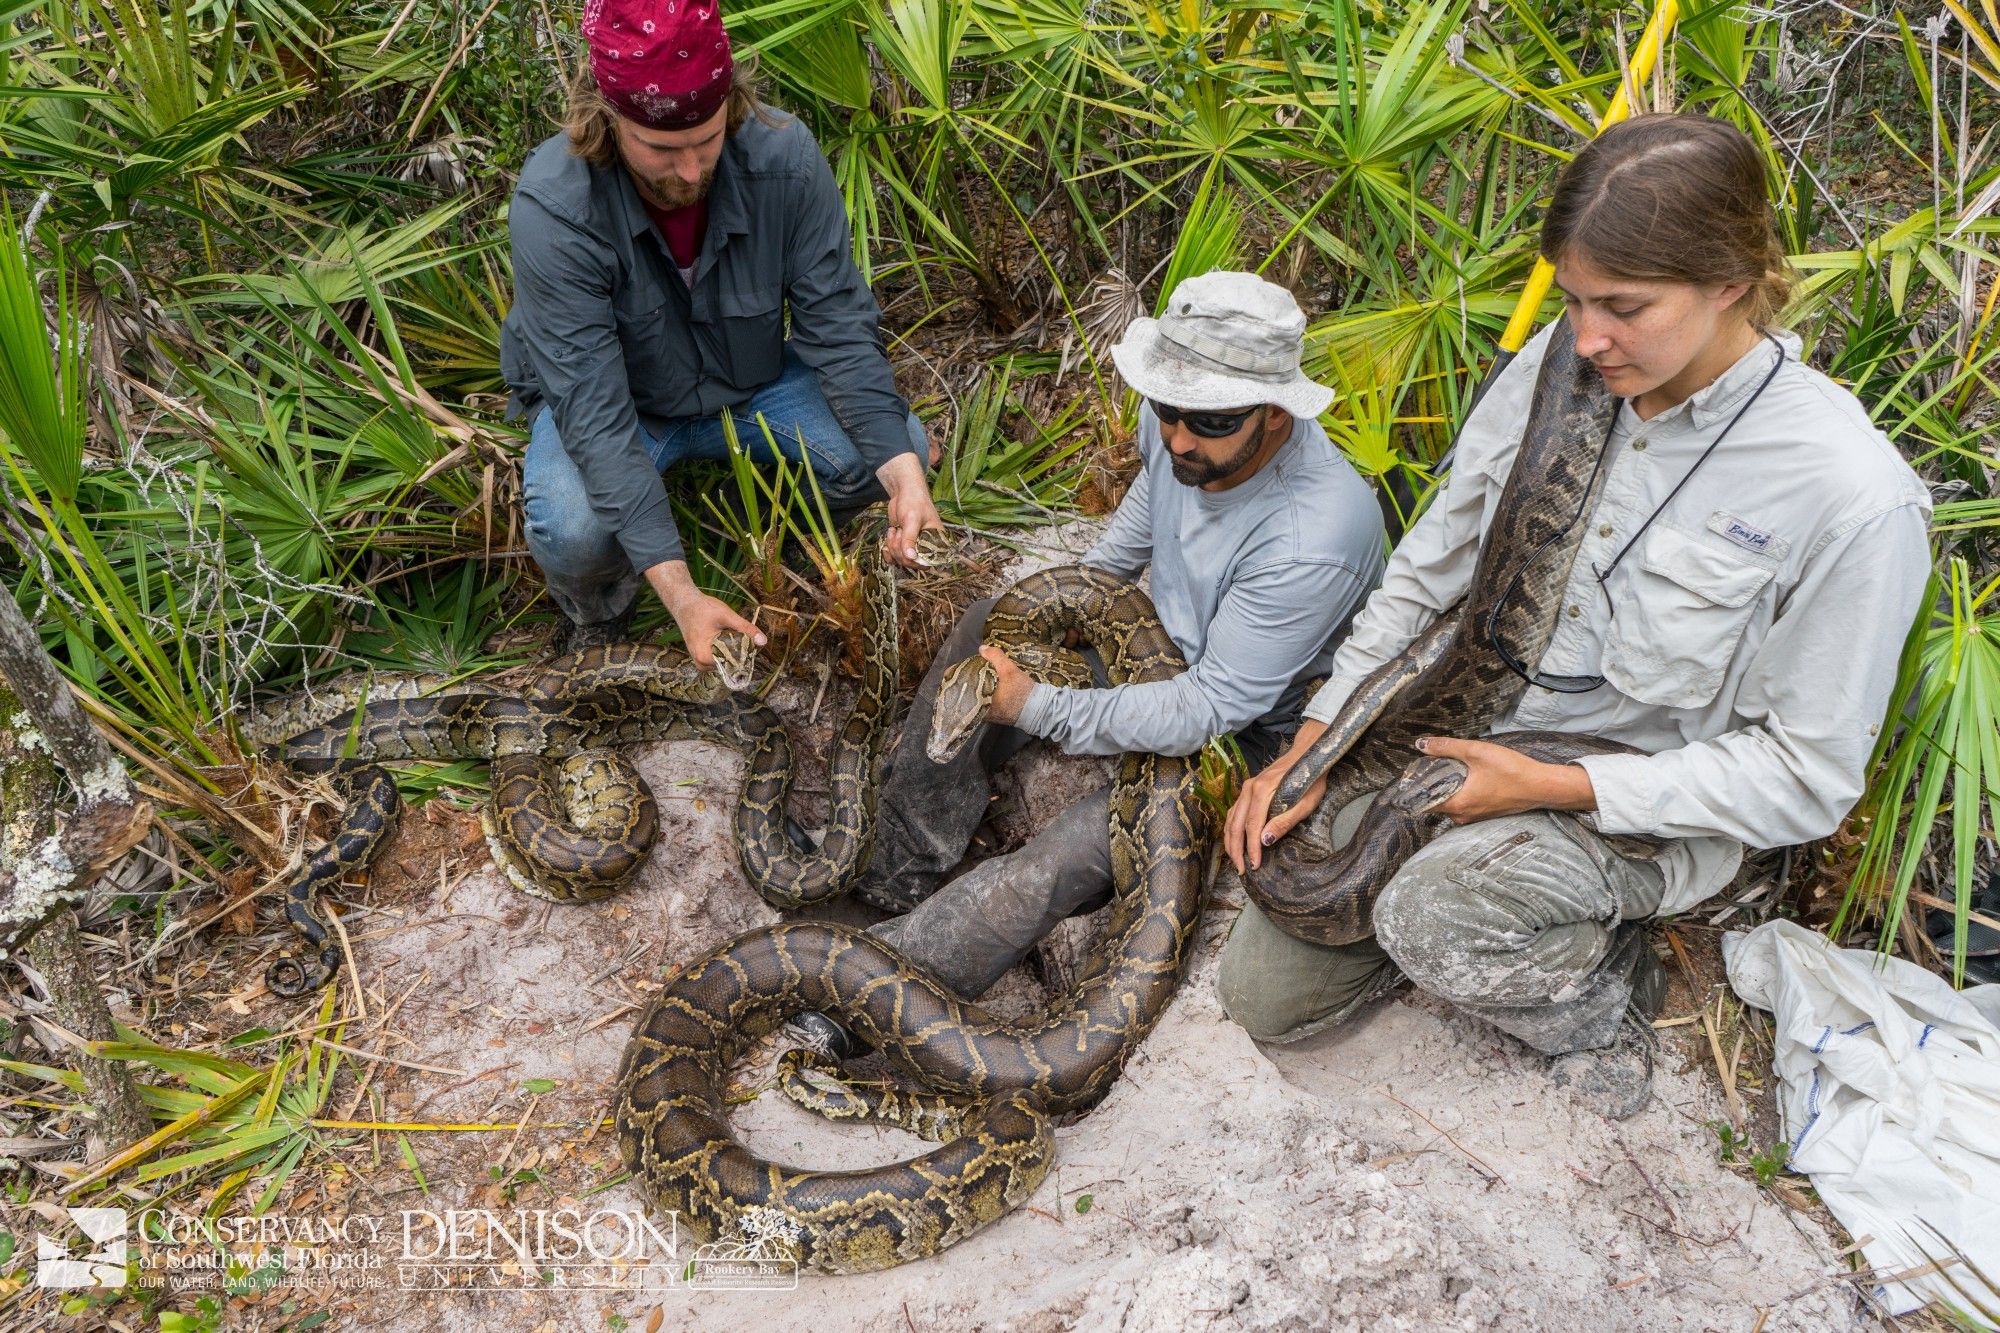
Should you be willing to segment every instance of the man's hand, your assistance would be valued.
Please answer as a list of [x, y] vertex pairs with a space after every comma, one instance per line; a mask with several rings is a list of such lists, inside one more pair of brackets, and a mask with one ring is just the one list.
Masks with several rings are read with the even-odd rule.
[[1325, 777], [1308, 789], [1298, 803], [1274, 819], [1266, 818], [1277, 788], [1294, 765], [1326, 730], [1325, 723], [1309, 720], [1303, 723], [1288, 750], [1260, 773], [1244, 783], [1225, 823], [1224, 848], [1237, 872], [1260, 867], [1263, 849], [1277, 841], [1316, 810], [1326, 793]]
[[1017, 722], [1035, 682], [1011, 660], [1003, 650], [989, 645], [982, 645], [980, 654], [994, 667], [998, 680], [994, 698], [985, 718], [990, 723], [1012, 725]]
[[1419, 747], [1427, 756], [1454, 759], [1464, 763], [1469, 775], [1461, 788], [1435, 810], [1461, 824], [1537, 809], [1588, 811], [1597, 808], [1588, 772], [1578, 764], [1546, 764], [1499, 744], [1481, 740], [1429, 737], [1419, 740]]
[[888, 495], [889, 530], [884, 541], [885, 552], [892, 561], [905, 567], [916, 568], [916, 539], [924, 529], [945, 527], [930, 496], [928, 480], [921, 462], [914, 453], [902, 453], [877, 468], [877, 476]]
[[691, 659], [700, 671], [714, 670], [712, 645], [716, 636], [727, 629], [746, 633], [761, 648], [767, 641], [766, 636], [726, 604], [700, 591], [693, 583], [685, 561], [675, 560], [654, 565], [645, 571], [645, 577], [677, 623]]

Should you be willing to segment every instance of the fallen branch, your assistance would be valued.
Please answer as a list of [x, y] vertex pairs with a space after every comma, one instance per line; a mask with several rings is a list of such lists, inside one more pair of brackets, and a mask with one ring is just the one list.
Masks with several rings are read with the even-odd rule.
[[[82, 901], [99, 874], [143, 838], [152, 814], [129, 785], [98, 783], [82, 809], [57, 831], [56, 764], [73, 761], [72, 778], [101, 759], [125, 777], [99, 736], [84, 721], [81, 741], [70, 726], [69, 696], [58, 675], [52, 687], [42, 676], [56, 673], [30, 632], [28, 643], [41, 665], [24, 665], [6, 655], [25, 651], [16, 631], [26, 626], [11, 596], [0, 593], [0, 957], [23, 942], [53, 1012], [53, 1025], [88, 1042], [114, 1039], [116, 1032], [69, 905]], [[79, 1050], [73, 1058], [94, 1115], [82, 1138], [87, 1159], [146, 1135], [153, 1122], [124, 1065]], [[19, 675], [34, 679], [45, 696], [52, 690], [62, 718], [51, 732], [8, 685]]]
[[[0, 713], [0, 726], [9, 732], [11, 759], [27, 765], [39, 753], [64, 770], [76, 792], [78, 808], [51, 838], [47, 826], [55, 823], [51, 807], [31, 845], [19, 834], [0, 874], [0, 958], [59, 910], [82, 901], [96, 877], [141, 840], [152, 819], [151, 808], [135, 790], [127, 773], [71, 694], [70, 688], [12, 596], [0, 594], [0, 679], [11, 693]], [[9, 823], [21, 830], [20, 806], [9, 812]]]
[[[1744, 1109], [1735, 1087], [1735, 1064], [1724, 1057], [1716, 1022], [1704, 1004], [1700, 1016], [1707, 1040], [1724, 1091], [1732, 1126], [1740, 1132], [1746, 1123]], [[1719, 997], [1717, 1008], [1722, 1007]]]

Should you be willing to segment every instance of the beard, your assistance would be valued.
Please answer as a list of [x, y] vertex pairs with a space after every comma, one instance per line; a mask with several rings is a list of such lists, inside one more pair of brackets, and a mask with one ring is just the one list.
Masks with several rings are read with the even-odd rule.
[[636, 177], [642, 194], [657, 207], [671, 209], [687, 207], [699, 202], [706, 197], [712, 184], [715, 167], [706, 168], [697, 182], [690, 184], [679, 177], [670, 175], [647, 178]]
[[1197, 487], [1230, 477], [1250, 463], [1263, 444], [1261, 426], [1252, 430], [1240, 449], [1232, 456], [1218, 463], [1210, 462], [1196, 454], [1185, 457], [1170, 454], [1170, 466], [1174, 479], [1181, 484], [1190, 487]]

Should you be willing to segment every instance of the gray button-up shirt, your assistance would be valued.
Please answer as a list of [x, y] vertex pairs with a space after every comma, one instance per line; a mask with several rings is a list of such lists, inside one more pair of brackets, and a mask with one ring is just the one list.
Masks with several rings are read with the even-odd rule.
[[879, 308], [855, 264], [841, 196], [825, 158], [800, 120], [772, 112], [772, 123], [753, 113], [726, 141], [711, 185], [707, 231], [689, 285], [683, 282], [621, 162], [597, 167], [569, 153], [566, 134], [553, 135], [529, 155], [508, 212], [516, 297], [501, 332], [501, 367], [514, 395], [510, 414], [531, 416], [546, 402], [566, 451], [583, 477], [592, 508], [617, 537], [635, 570], [683, 556], [660, 476], [641, 439], [640, 422], [659, 432], [668, 418], [712, 415], [742, 404], [781, 374], [789, 308], [791, 346], [816, 375], [834, 413], [872, 470], [911, 448], [907, 406], [896, 391], [879, 332]]
[[[1606, 482], [1588, 521], [1541, 673], [1605, 676], [1606, 685], [1569, 695], [1531, 687], [1495, 732], [1540, 728], [1622, 740], [1644, 753], [1586, 758], [1601, 832], [1667, 837], [1665, 913], [1687, 909], [1727, 883], [1746, 843], [1765, 848], [1829, 835], [1857, 798], [1930, 565], [1927, 491], [1852, 394], [1800, 360], [1800, 339], [1785, 332], [1785, 363], [1719, 448], [1689, 477], [1689, 470], [1773, 369], [1778, 351], [1764, 339], [1708, 387], [1645, 422], [1624, 404], [1611, 434]], [[1467, 419], [1445, 490], [1398, 546], [1305, 716], [1329, 722], [1360, 681], [1464, 595], [1522, 437], [1550, 326], [1524, 349]], [[1637, 541], [1599, 588], [1597, 576], [1638, 533]]]

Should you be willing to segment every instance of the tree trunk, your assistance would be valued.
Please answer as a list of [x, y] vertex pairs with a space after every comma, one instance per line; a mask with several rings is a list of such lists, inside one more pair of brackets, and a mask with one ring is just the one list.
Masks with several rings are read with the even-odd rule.
[[[80, 902], [95, 878], [142, 839], [151, 821], [151, 811], [104, 739], [78, 706], [60, 672], [11, 594], [0, 593], [0, 685], [12, 690], [0, 722], [23, 751], [44, 751], [67, 775], [79, 798], [76, 811], [49, 837], [46, 833], [0, 870], [0, 959], [59, 909]], [[11, 812], [0, 812], [11, 825]]]
[[[115, 1040], [112, 1020], [84, 951], [76, 918], [66, 905], [81, 900], [97, 876], [143, 836], [152, 816], [104, 741], [83, 716], [10, 595], [0, 591], [0, 776], [0, 941], [27, 936], [29, 956], [45, 982], [56, 1025], [85, 1040]], [[103, 1060], [78, 1050], [71, 1055], [98, 1119], [85, 1136], [86, 1158], [91, 1161], [147, 1135], [153, 1123], [123, 1063]], [[60, 761], [83, 796], [79, 811], [56, 833], [56, 764]], [[7, 689], [26, 680], [33, 688]]]
[[[117, 1040], [111, 1017], [83, 949], [75, 913], [64, 909], [37, 931], [28, 944], [28, 955], [46, 982], [55, 1022], [71, 1033], [90, 1041]], [[152, 1117], [135, 1089], [125, 1062], [100, 1059], [79, 1050], [74, 1053], [74, 1063], [84, 1082], [86, 1099], [97, 1112], [96, 1124], [85, 1136], [86, 1161], [95, 1161], [148, 1135], [153, 1129]]]

